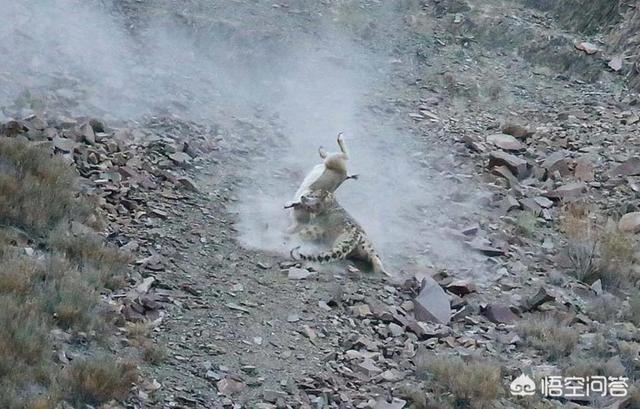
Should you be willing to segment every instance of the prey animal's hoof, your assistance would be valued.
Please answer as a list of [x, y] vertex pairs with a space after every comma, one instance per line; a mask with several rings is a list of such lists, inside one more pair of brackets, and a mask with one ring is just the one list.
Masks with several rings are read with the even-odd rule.
[[[290, 257], [295, 261], [299, 261], [300, 259], [299, 253], [298, 251], [301, 246], [298, 246], [290, 250]], [[297, 252], [298, 252], [298, 255], [294, 254]]]

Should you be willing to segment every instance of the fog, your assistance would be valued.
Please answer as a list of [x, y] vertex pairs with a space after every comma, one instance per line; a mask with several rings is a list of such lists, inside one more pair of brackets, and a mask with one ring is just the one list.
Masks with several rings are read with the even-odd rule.
[[[335, 152], [337, 132], [344, 131], [351, 156], [349, 172], [360, 174], [360, 180], [346, 182], [338, 191], [338, 199], [365, 228], [392, 271], [420, 269], [426, 266], [470, 268], [478, 261], [444, 233], [446, 225], [462, 223], [461, 216], [470, 212], [480, 192], [473, 192], [468, 185], [431, 168], [428, 162], [448, 156], [427, 142], [420, 142], [401, 121], [408, 116], [401, 106], [390, 116], [372, 108], [386, 103], [396, 90], [388, 78], [405, 62], [392, 55], [393, 38], [375, 48], [351, 34], [337, 1], [335, 12], [306, 16], [255, 3], [259, 12], [235, 2], [184, 2], [179, 9], [161, 2], [139, 7], [140, 20], [132, 22], [115, 1], [29, 0], [19, 2], [0, 0], [0, 16], [6, 23], [0, 26], [0, 49], [4, 57], [0, 72], [0, 105], [5, 117], [24, 115], [60, 101], [76, 102], [70, 113], [77, 115], [97, 115], [108, 120], [137, 120], [149, 115], [174, 115], [203, 123], [216, 123], [223, 115], [250, 118], [257, 114], [274, 118], [287, 143], [278, 142], [268, 129], [261, 140], [244, 142], [252, 158], [250, 169], [242, 171], [246, 181], [240, 189], [237, 207], [240, 243], [248, 247], [288, 254], [289, 244], [281, 234], [289, 219], [282, 205], [292, 197], [307, 171], [320, 161], [316, 150], [322, 145]], [[375, 2], [379, 19], [375, 24], [402, 30], [402, 2], [393, 5]], [[452, 204], [448, 196], [457, 191], [464, 192], [466, 201]]]

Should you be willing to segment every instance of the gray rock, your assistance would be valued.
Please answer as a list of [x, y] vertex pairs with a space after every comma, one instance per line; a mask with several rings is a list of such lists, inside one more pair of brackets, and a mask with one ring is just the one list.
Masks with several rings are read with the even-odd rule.
[[610, 176], [635, 176], [640, 175], [640, 157], [632, 157], [623, 163], [613, 168], [609, 173]]
[[525, 145], [512, 136], [507, 134], [494, 134], [487, 136], [487, 142], [501, 149], [509, 151], [517, 151], [525, 149]]
[[519, 179], [526, 177], [528, 172], [529, 167], [527, 161], [523, 159], [513, 155], [506, 153], [502, 151], [493, 151], [489, 153], [489, 168], [493, 168], [497, 166], [505, 166]]
[[632, 212], [624, 215], [621, 218], [618, 225], [618, 229], [623, 232], [636, 234], [636, 233], [640, 232], [640, 212]]
[[435, 280], [431, 279], [426, 279], [426, 284], [419, 294], [414, 300], [414, 310], [415, 316], [419, 321], [432, 322], [443, 324], [449, 324], [451, 316], [450, 298]]

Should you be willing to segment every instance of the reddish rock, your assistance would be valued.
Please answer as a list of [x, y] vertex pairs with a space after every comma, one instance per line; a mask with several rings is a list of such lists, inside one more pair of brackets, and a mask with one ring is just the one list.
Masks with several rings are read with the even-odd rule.
[[595, 172], [594, 165], [588, 160], [583, 158], [576, 161], [576, 166], [574, 172], [575, 179], [585, 182], [589, 182], [595, 180]]
[[446, 286], [447, 290], [459, 296], [463, 296], [477, 291], [477, 288], [475, 284], [467, 280], [455, 280]]
[[528, 170], [528, 165], [527, 161], [523, 159], [513, 155], [506, 153], [502, 151], [492, 151], [489, 155], [489, 168], [493, 168], [497, 166], [505, 166], [517, 177], [521, 179], [527, 176]]
[[566, 176], [571, 173], [570, 168], [570, 162], [565, 151], [558, 151], [548, 156], [542, 163], [542, 167], [547, 170], [548, 176], [557, 172], [562, 176]]
[[554, 199], [571, 200], [577, 199], [583, 195], [587, 190], [586, 185], [582, 182], [574, 182], [561, 186], [554, 190], [550, 191], [545, 194], [546, 197]]
[[489, 304], [483, 312], [483, 313], [489, 320], [495, 323], [509, 323], [513, 322], [518, 319], [518, 316], [512, 312], [510, 308], [504, 305], [496, 304]]
[[532, 131], [521, 125], [512, 123], [506, 123], [502, 128], [502, 132], [505, 134], [511, 135], [517, 138], [521, 139], [529, 137], [533, 135], [536, 131]]

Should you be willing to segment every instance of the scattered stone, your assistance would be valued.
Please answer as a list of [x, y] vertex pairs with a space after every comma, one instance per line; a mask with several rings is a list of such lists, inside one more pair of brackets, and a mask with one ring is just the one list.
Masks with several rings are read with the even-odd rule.
[[233, 379], [229, 377], [226, 377], [216, 383], [216, 386], [220, 394], [228, 396], [241, 392], [246, 386], [246, 384], [240, 381]]
[[512, 123], [506, 123], [501, 129], [504, 134], [510, 135], [516, 138], [522, 139], [527, 138], [533, 135], [536, 131], [532, 131], [521, 125]]
[[374, 407], [374, 409], [402, 409], [406, 406], [406, 401], [401, 399], [397, 398], [394, 397], [390, 402], [385, 399], [379, 399], [376, 403]]
[[476, 251], [480, 252], [490, 257], [504, 256], [507, 252], [505, 250], [485, 243], [477, 240], [475, 240], [468, 244], [472, 249]]
[[546, 302], [550, 302], [556, 299], [548, 293], [544, 287], [540, 287], [536, 294], [529, 298], [525, 302], [525, 310], [530, 311], [536, 309]]
[[566, 201], [576, 200], [582, 196], [587, 190], [587, 186], [582, 182], [574, 182], [559, 187], [554, 190], [548, 191], [545, 195], [546, 197], [554, 199], [560, 199]]
[[304, 336], [309, 339], [313, 344], [317, 338], [317, 336], [315, 332], [310, 326], [306, 325], [304, 325], [301, 332], [303, 336]]
[[229, 309], [243, 312], [249, 314], [250, 312], [250, 310], [235, 303], [227, 303], [226, 305]]
[[577, 180], [585, 182], [589, 182], [595, 180], [595, 169], [593, 164], [588, 160], [583, 158], [576, 161], [576, 166], [574, 172], [574, 176]]
[[580, 42], [575, 44], [575, 48], [586, 53], [586, 54], [591, 55], [596, 53], [600, 50], [595, 44], [588, 42]]
[[566, 176], [571, 173], [569, 164], [571, 164], [567, 158], [567, 153], [564, 151], [557, 151], [550, 155], [543, 161], [542, 166], [547, 171], [547, 175], [552, 175], [557, 172], [562, 176]]
[[615, 56], [607, 63], [608, 67], [612, 69], [615, 73], [621, 70], [623, 65], [623, 61], [622, 57], [618, 55], [619, 56]]
[[405, 332], [404, 328], [394, 323], [390, 323], [388, 326], [388, 328], [391, 333], [394, 337], [398, 337], [404, 334]]
[[382, 373], [381, 369], [375, 365], [374, 361], [370, 359], [365, 359], [364, 361], [356, 365], [356, 370], [361, 373], [365, 375], [367, 378], [371, 378]]
[[291, 280], [303, 280], [314, 276], [318, 274], [316, 272], [312, 272], [308, 270], [296, 267], [290, 267], [288, 270], [288, 279]]
[[495, 323], [511, 323], [517, 320], [518, 316], [511, 311], [511, 309], [506, 306], [498, 304], [490, 304], [482, 311], [485, 316], [491, 321]]
[[493, 168], [497, 166], [506, 166], [516, 177], [520, 179], [526, 177], [528, 170], [528, 165], [527, 161], [516, 156], [500, 151], [493, 151], [489, 153], [489, 168]]
[[288, 395], [287, 394], [286, 392], [280, 391], [275, 390], [265, 389], [262, 394], [263, 398], [266, 402], [275, 403], [280, 399], [286, 399]]
[[593, 284], [591, 284], [590, 288], [594, 291], [597, 296], [602, 295], [603, 291], [602, 283], [601, 279], [597, 279]]
[[626, 233], [630, 233], [635, 234], [640, 232], [640, 212], [632, 212], [624, 215], [621, 218], [618, 225], [619, 230]]
[[477, 291], [476, 285], [467, 280], [455, 280], [446, 286], [447, 290], [459, 296], [463, 296]]
[[554, 204], [554, 202], [547, 198], [542, 196], [538, 196], [533, 198], [534, 201], [542, 208], [551, 208]]
[[504, 150], [511, 151], [519, 151], [525, 149], [525, 145], [512, 136], [507, 134], [494, 134], [487, 136], [487, 142], [494, 145], [499, 148]]
[[620, 176], [635, 176], [640, 175], [640, 157], [633, 157], [622, 163], [618, 165], [612, 169], [608, 174], [613, 177]]

